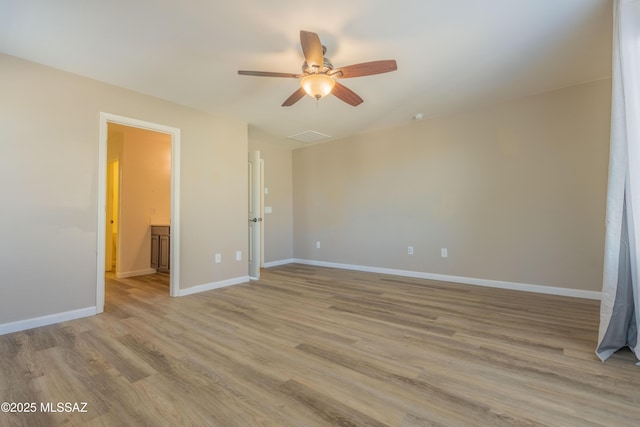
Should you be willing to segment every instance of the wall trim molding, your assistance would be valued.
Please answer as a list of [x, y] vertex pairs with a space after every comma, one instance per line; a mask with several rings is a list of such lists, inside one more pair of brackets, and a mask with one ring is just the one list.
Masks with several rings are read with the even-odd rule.
[[120, 272], [115, 274], [116, 278], [120, 279], [125, 278], [134, 277], [144, 275], [152, 274], [156, 273], [156, 269], [152, 268], [147, 268], [149, 269], [137, 270], [138, 271]]
[[[266, 268], [295, 263], [316, 266], [351, 270], [433, 280], [505, 289], [597, 300], [601, 300], [601, 292], [512, 282], [454, 276], [404, 270], [311, 260], [293, 258], [289, 259], [265, 263]], [[91, 316], [98, 314], [97, 308], [93, 306], [39, 317], [0, 324], [0, 335], [7, 334]], [[180, 290], [179, 297], [249, 282], [250, 276], [239, 277], [200, 285]]]
[[[96, 306], [81, 309], [58, 313], [35, 318], [27, 319], [0, 324], [0, 335], [2, 335], [54, 324], [76, 319], [93, 316], [99, 314]], [[185, 289], [181, 289], [179, 296], [185, 296], [206, 291], [249, 282], [249, 276], [244, 276], [200, 285]], [[129, 272], [124, 274], [121, 278], [132, 277], [144, 274], [151, 274], [141, 269], [139, 272]], [[152, 274], [156, 269], [150, 269]]]
[[405, 270], [366, 266], [302, 259], [293, 259], [292, 262], [308, 265], [351, 270], [384, 274], [449, 282], [505, 289], [579, 298], [597, 300], [601, 300], [601, 292], [549, 286], [475, 278], [437, 274]]
[[179, 295], [180, 297], [198, 293], [221, 288], [225, 287], [249, 282], [250, 280], [249, 276], [243, 276], [235, 278], [229, 279], [209, 283], [181, 289]]
[[264, 268], [276, 267], [277, 266], [284, 265], [296, 262], [296, 260], [292, 258], [288, 259], [274, 261], [264, 263]]
[[92, 316], [97, 314], [96, 306], [92, 307], [88, 307], [39, 317], [35, 318], [27, 319], [0, 324], [0, 335], [6, 334], [54, 324], [75, 319]]

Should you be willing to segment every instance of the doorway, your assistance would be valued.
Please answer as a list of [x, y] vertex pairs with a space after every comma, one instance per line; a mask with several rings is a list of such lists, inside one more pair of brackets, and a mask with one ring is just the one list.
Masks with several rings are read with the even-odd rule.
[[[109, 216], [109, 205], [108, 201], [110, 196], [108, 183], [109, 179], [108, 130], [110, 125], [122, 126], [165, 134], [170, 140], [170, 157], [169, 161], [170, 173], [169, 216], [152, 207], [148, 209], [147, 216], [149, 229], [153, 222], [167, 222], [170, 218], [171, 236], [171, 243], [169, 251], [169, 296], [179, 296], [179, 272], [180, 240], [179, 201], [180, 129], [107, 113], [100, 113], [99, 158], [99, 174], [98, 178], [99, 198], [97, 246], [96, 310], [98, 314], [104, 311], [105, 285], [105, 272], [110, 264], [107, 258], [107, 245], [109, 226], [113, 218]], [[117, 236], [115, 247], [116, 259], [115, 264], [117, 270], [122, 263], [122, 245], [118, 243], [121, 239], [122, 233], [117, 230], [122, 227], [122, 214], [117, 217], [115, 231], [110, 231]], [[124, 188], [119, 176], [118, 192], [121, 199]], [[118, 169], [122, 170], [124, 158], [118, 158]], [[118, 201], [119, 209], [122, 210], [122, 203]], [[144, 274], [143, 270], [137, 272]]]

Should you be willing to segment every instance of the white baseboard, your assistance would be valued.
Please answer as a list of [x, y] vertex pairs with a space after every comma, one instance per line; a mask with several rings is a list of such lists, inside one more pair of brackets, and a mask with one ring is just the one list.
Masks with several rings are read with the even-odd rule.
[[291, 262], [309, 265], [377, 273], [449, 282], [497, 288], [572, 297], [597, 300], [601, 300], [601, 292], [583, 290], [530, 284], [484, 279], [472, 278], [428, 273], [422, 272], [356, 265], [301, 259], [293, 259]]
[[21, 331], [34, 328], [76, 319], [96, 315], [97, 312], [96, 307], [86, 307], [88, 308], [79, 309], [55, 314], [34, 318], [11, 322], [10, 323], [0, 324], [0, 335]]
[[297, 262], [293, 259], [284, 259], [286, 260], [281, 260], [269, 262], [265, 262], [264, 264], [264, 268], [268, 268], [278, 266], [292, 263]]
[[123, 278], [135, 277], [138, 276], [152, 274], [156, 273], [156, 269], [152, 268], [148, 268], [148, 269], [139, 270], [135, 271], [123, 272], [116, 273], [116, 278], [120, 279]]
[[243, 283], [247, 283], [250, 279], [249, 276], [243, 276], [241, 277], [235, 278], [214, 282], [206, 284], [199, 285], [184, 289], [180, 289], [179, 296], [185, 296], [193, 294], [207, 291]]
[[[266, 268], [293, 263], [297, 263], [316, 266], [385, 274], [473, 285], [523, 291], [596, 300], [601, 300], [601, 292], [511, 282], [436, 274], [412, 271], [320, 261], [300, 259], [291, 259], [268, 263], [264, 263]], [[0, 335], [16, 332], [76, 319], [96, 315], [97, 311], [95, 306], [40, 317], [0, 324]], [[249, 276], [243, 276], [179, 290], [179, 296], [184, 296], [206, 291], [249, 282]], [[135, 274], [126, 277], [152, 273], [156, 271], [152, 268], [150, 272]]]

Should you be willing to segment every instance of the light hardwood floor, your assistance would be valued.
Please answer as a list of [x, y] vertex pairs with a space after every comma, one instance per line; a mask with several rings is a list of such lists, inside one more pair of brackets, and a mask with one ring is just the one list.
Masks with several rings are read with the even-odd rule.
[[168, 298], [168, 276], [156, 275], [108, 281], [105, 314], [0, 337], [0, 402], [87, 402], [87, 413], [0, 414], [0, 426], [35, 426], [75, 425], [80, 426], [190, 425], [203, 426], [446, 426], [467, 425], [636, 426], [640, 424], [640, 369], [629, 351], [620, 352], [603, 364], [594, 355], [598, 323], [598, 302], [593, 301], [291, 264], [262, 271], [262, 280], [181, 298]]

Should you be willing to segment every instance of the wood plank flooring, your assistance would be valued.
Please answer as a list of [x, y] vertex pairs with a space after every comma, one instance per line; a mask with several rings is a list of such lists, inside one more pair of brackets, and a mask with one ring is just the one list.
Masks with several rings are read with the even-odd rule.
[[[636, 426], [640, 424], [640, 369], [629, 351], [621, 351], [603, 365], [594, 354], [598, 325], [598, 301], [576, 299], [292, 264], [262, 271], [262, 280], [180, 298], [168, 298], [168, 275], [154, 275], [108, 281], [105, 314], [17, 333], [0, 336], [0, 402], [37, 402], [37, 413], [0, 413], [0, 426], [282, 426], [499, 426], [503, 425], [594, 426]], [[41, 412], [42, 402], [87, 402], [86, 413]]]

